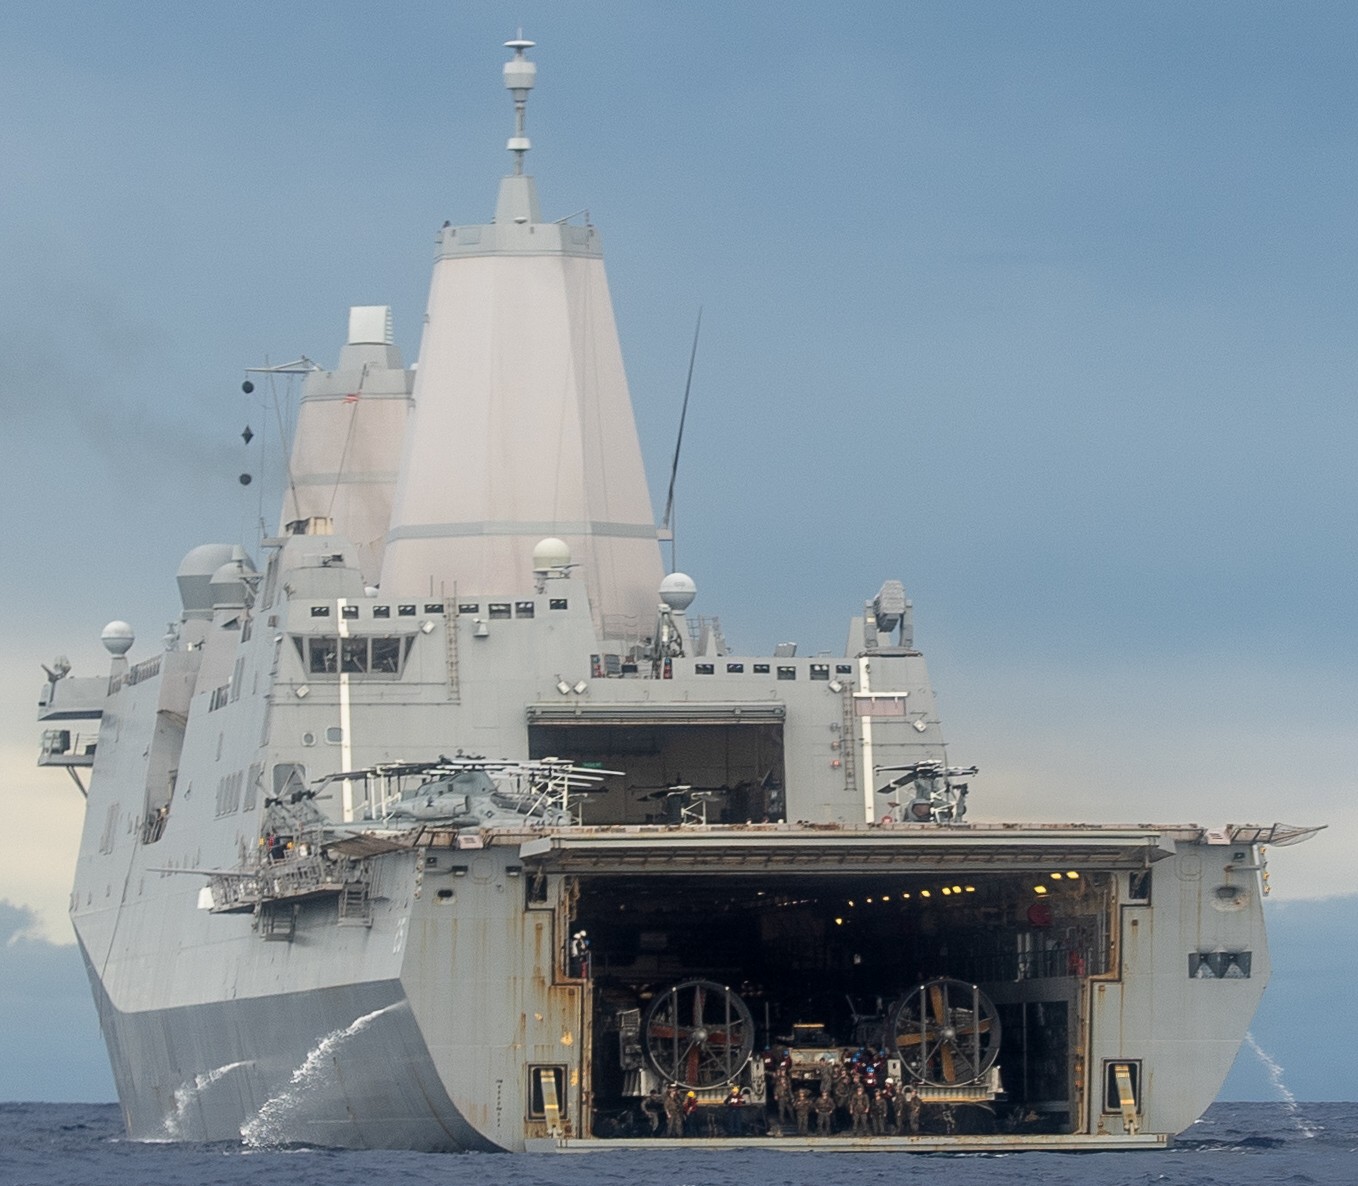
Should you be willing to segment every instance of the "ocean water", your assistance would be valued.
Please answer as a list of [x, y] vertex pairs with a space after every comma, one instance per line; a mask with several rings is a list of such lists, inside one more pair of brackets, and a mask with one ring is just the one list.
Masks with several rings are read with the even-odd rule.
[[466, 1186], [811, 1186], [871, 1186], [916, 1182], [937, 1186], [1181, 1186], [1354, 1186], [1358, 1181], [1358, 1103], [1218, 1103], [1169, 1150], [1127, 1153], [921, 1154], [818, 1154], [759, 1149], [617, 1151], [586, 1155], [435, 1155], [294, 1147], [273, 1149], [231, 1144], [143, 1143], [125, 1139], [116, 1105], [0, 1103], [0, 1186], [234, 1186], [274, 1180], [288, 1186], [375, 1186], [396, 1183]]

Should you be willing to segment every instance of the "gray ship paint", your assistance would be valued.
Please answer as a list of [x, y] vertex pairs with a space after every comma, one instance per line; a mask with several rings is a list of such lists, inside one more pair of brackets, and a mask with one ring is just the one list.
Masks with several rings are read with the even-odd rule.
[[[1197, 1119], [1220, 1088], [1268, 978], [1259, 845], [1301, 838], [1305, 829], [973, 824], [966, 807], [972, 768], [949, 767], [925, 659], [914, 645], [910, 603], [895, 579], [850, 611], [842, 655], [732, 655], [715, 619], [689, 615], [695, 585], [662, 567], [595, 227], [543, 220], [533, 182], [522, 170], [530, 64], [513, 42], [514, 160], [491, 223], [441, 231], [419, 366], [413, 377], [390, 344], [383, 309], [357, 308], [337, 368], [307, 376], [280, 533], [266, 542], [263, 570], [229, 544], [193, 548], [177, 573], [183, 610], [162, 654], [131, 662], [132, 632], [110, 626], [108, 680], [52, 675], [42, 694], [43, 762], [90, 780], [71, 914], [95, 995], [128, 1130], [133, 1137], [424, 1149], [583, 1150], [653, 1140], [640, 1103], [673, 1083], [694, 1102], [679, 1140], [803, 1142], [773, 1101], [779, 1066], [808, 1091], [854, 1064], [873, 1091], [914, 1089], [922, 1106], [865, 1135], [839, 1117], [821, 1149], [1155, 1147]], [[748, 1092], [739, 1137], [722, 1102], [732, 1085]]]

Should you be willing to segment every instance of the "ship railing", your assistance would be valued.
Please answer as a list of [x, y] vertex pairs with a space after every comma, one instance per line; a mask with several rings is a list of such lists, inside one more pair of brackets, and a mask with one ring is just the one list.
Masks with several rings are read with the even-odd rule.
[[246, 874], [222, 874], [214, 874], [209, 881], [209, 888], [212, 898], [212, 913], [222, 913], [252, 911], [260, 899], [260, 884], [257, 876]]
[[214, 912], [235, 912], [274, 902], [294, 901], [314, 897], [336, 895], [366, 887], [370, 875], [367, 863], [331, 859], [318, 852], [308, 852], [276, 859], [268, 858], [256, 869], [214, 875], [210, 881]]
[[140, 662], [129, 668], [123, 680], [128, 686], [133, 686], [147, 679], [153, 678], [161, 672], [161, 655]]
[[259, 876], [265, 898], [282, 898], [302, 896], [333, 885], [337, 893], [345, 881], [338, 863], [315, 852], [288, 857], [281, 860], [265, 862]]
[[98, 737], [98, 732], [80, 733], [65, 729], [53, 729], [43, 731], [38, 766], [93, 767]]

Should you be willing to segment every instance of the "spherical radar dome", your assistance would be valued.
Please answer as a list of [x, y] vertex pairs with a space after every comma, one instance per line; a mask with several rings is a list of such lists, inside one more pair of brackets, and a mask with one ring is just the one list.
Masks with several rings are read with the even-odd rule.
[[123, 656], [130, 650], [135, 641], [135, 633], [132, 626], [127, 621], [115, 620], [108, 623], [104, 628], [101, 634], [101, 641], [110, 654], [117, 656]]
[[693, 602], [697, 593], [696, 584], [691, 577], [681, 572], [675, 572], [666, 576], [662, 581], [659, 588], [659, 595], [662, 602], [672, 610], [682, 612]]
[[568, 567], [571, 561], [570, 547], [563, 541], [555, 537], [547, 537], [538, 542], [533, 549], [532, 558], [534, 571], [543, 572]]

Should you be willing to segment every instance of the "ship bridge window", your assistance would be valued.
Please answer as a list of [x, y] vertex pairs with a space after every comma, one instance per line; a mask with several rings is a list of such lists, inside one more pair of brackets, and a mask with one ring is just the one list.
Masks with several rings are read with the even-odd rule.
[[479, 603], [459, 603], [457, 609], [459, 614], [467, 614], [474, 615], [479, 613]]
[[359, 607], [356, 605], [345, 605], [341, 607], [341, 618], [348, 620], [358, 619], [359, 615]]
[[568, 600], [565, 598], [553, 598], [549, 600], [549, 609], [555, 611], [559, 611], [568, 609]]
[[398, 606], [398, 616], [405, 617], [415, 616], [416, 611], [416, 606], [413, 604], [402, 604]]
[[373, 677], [398, 677], [413, 645], [413, 636], [390, 636], [382, 637], [364, 636], [340, 638], [329, 635], [316, 636], [293, 636], [293, 642], [310, 675], [317, 676], [340, 674]]
[[509, 619], [511, 616], [511, 607], [510, 603], [488, 603], [488, 617], [493, 620], [498, 619]]
[[694, 669], [696, 675], [713, 675], [715, 671], [714, 663], [696, 663]]
[[849, 664], [837, 664], [835, 670], [837, 675], [853, 675], [853, 667]]
[[753, 672], [756, 674], [768, 674], [770, 671], [770, 665], [766, 663], [757, 663], [753, 665]]
[[311, 617], [316, 618], [328, 617], [330, 614], [330, 607], [327, 605], [314, 605], [310, 607], [310, 613]]
[[795, 666], [787, 665], [778, 665], [776, 678], [779, 680], [795, 680], [797, 675], [797, 670]]
[[829, 680], [830, 669], [828, 664], [812, 663], [809, 668], [809, 678], [813, 680]]
[[728, 674], [739, 674], [744, 672], [744, 664], [737, 662], [726, 663], [726, 670]]
[[340, 640], [341, 662], [340, 670], [347, 674], [355, 674], [367, 672], [368, 666], [368, 638], [344, 638]]
[[519, 601], [515, 603], [515, 616], [519, 618], [533, 618], [535, 613], [535, 603], [532, 601]]
[[[371, 671], [378, 674], [399, 674], [402, 656], [401, 638], [378, 638], [371, 638]], [[407, 644], [414, 640], [406, 639]]]
[[308, 672], [315, 674], [334, 674], [337, 670], [338, 638], [331, 636], [319, 636], [307, 639]]
[[376, 619], [389, 619], [391, 615], [391, 607], [388, 605], [374, 605], [372, 609], [372, 616]]

